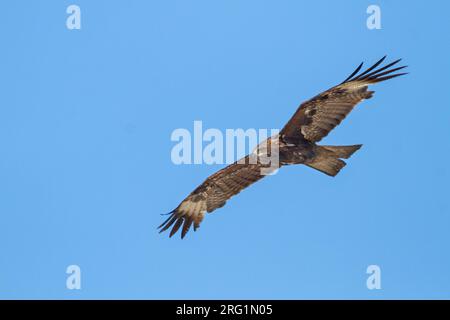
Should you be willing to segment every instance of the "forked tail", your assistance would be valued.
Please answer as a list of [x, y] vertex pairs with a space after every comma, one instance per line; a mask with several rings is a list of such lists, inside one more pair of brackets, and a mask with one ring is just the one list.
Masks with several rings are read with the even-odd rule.
[[339, 172], [346, 164], [342, 159], [347, 159], [351, 157], [353, 153], [360, 149], [362, 145], [353, 145], [351, 146], [317, 146], [317, 154], [313, 161], [305, 164], [330, 176], [336, 176]]

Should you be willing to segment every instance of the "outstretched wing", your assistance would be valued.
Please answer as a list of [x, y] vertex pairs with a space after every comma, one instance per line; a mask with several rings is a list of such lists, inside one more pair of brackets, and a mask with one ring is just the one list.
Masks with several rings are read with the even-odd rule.
[[332, 88], [301, 104], [294, 115], [280, 132], [281, 136], [285, 138], [302, 139], [312, 142], [318, 142], [339, 124], [353, 109], [362, 100], [371, 98], [374, 91], [368, 91], [368, 85], [383, 81], [406, 74], [407, 73], [393, 73], [406, 67], [406, 66], [390, 68], [402, 60], [400, 59], [395, 61], [377, 69], [376, 68], [385, 60], [386, 56], [362, 73], [358, 74], [363, 64], [361, 63], [355, 71], [342, 83]]
[[161, 233], [173, 226], [170, 233], [170, 237], [178, 231], [182, 225], [181, 239], [185, 237], [193, 223], [194, 231], [198, 228], [206, 212], [211, 212], [225, 205], [226, 201], [250, 185], [264, 177], [261, 170], [268, 167], [257, 163], [252, 163], [250, 155], [230, 165], [210, 176], [186, 198], [182, 201], [178, 207], [171, 212], [167, 220], [159, 226]]

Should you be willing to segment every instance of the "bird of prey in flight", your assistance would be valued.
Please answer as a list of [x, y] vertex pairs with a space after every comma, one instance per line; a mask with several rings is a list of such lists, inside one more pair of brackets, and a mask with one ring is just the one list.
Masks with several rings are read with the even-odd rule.
[[168, 213], [169, 217], [158, 227], [161, 233], [171, 227], [170, 237], [181, 228], [181, 238], [183, 238], [193, 224], [194, 232], [199, 226], [206, 212], [210, 213], [226, 204], [227, 200], [255, 182], [266, 176], [262, 171], [268, 165], [258, 160], [259, 150], [265, 149], [261, 144], [278, 146], [279, 157], [278, 168], [288, 165], [303, 164], [334, 177], [347, 164], [341, 159], [347, 159], [363, 145], [339, 146], [326, 146], [316, 144], [338, 125], [353, 109], [359, 102], [371, 98], [374, 92], [368, 90], [368, 86], [383, 81], [406, 74], [407, 73], [395, 73], [407, 66], [391, 68], [402, 59], [395, 61], [384, 66], [381, 66], [386, 56], [367, 69], [360, 73], [363, 63], [343, 82], [302, 103], [292, 117], [278, 134], [261, 143], [252, 153], [215, 173], [209, 177], [191, 193], [172, 211]]

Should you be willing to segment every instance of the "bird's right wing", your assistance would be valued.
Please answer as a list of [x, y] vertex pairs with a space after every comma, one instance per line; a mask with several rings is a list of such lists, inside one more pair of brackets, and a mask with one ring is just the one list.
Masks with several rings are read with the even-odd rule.
[[372, 97], [373, 91], [368, 91], [368, 85], [383, 81], [406, 74], [402, 73], [392, 74], [406, 67], [406, 66], [390, 68], [402, 60], [397, 60], [382, 67], [375, 69], [385, 60], [385, 56], [370, 68], [358, 75], [358, 72], [361, 70], [362, 64], [342, 83], [301, 104], [296, 112], [281, 131], [280, 135], [285, 138], [302, 139], [312, 142], [318, 142], [339, 124], [353, 109], [358, 103], [365, 99]]

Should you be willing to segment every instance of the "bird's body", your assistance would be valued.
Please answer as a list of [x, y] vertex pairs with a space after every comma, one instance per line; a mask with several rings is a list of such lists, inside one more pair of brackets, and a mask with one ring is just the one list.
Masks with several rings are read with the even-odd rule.
[[[211, 212], [225, 205], [227, 200], [252, 184], [274, 171], [286, 165], [304, 164], [331, 176], [335, 176], [347, 164], [341, 159], [347, 159], [362, 146], [361, 145], [341, 146], [321, 146], [316, 144], [339, 124], [356, 105], [363, 100], [371, 98], [374, 92], [368, 90], [368, 85], [372, 84], [405, 74], [405, 73], [391, 74], [405, 67], [388, 69], [401, 60], [395, 61], [381, 68], [375, 69], [385, 60], [385, 56], [370, 68], [358, 75], [362, 64], [342, 83], [301, 104], [295, 113], [281, 131], [276, 135], [261, 143], [252, 153], [215, 173], [209, 177], [180, 203], [178, 207], [171, 212], [169, 217], [160, 227], [162, 232], [173, 226], [170, 237], [181, 228], [182, 239], [193, 224], [195, 231], [199, 226], [206, 212]], [[276, 165], [261, 160], [261, 155], [270, 153], [274, 146], [278, 152], [278, 161]]]

